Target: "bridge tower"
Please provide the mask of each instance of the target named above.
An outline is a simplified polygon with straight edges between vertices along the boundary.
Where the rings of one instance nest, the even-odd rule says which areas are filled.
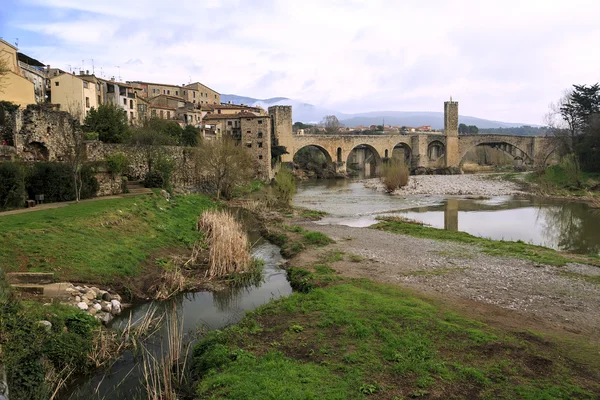
[[[449,101],[444,102],[444,132],[446,140],[445,161],[445,167],[459,167],[460,162],[459,155],[458,121],[458,102],[454,101],[453,102],[451,97]]]
[[[285,146],[289,154],[281,155],[282,162],[293,162],[293,156],[295,151],[292,130],[292,107],[290,106],[277,105],[269,107],[268,110],[271,120],[272,144],[275,145]]]

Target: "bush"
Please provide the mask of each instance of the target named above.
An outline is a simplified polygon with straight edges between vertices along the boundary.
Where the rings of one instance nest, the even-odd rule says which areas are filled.
[[[84,132],[83,135],[84,136],[84,140],[89,141],[95,140],[99,140],[99,134],[96,132]]]
[[[400,187],[407,186],[409,179],[409,175],[410,173],[408,167],[403,163],[396,160],[391,161],[383,166],[380,178],[381,181],[384,185],[386,192],[391,193]]]
[[[106,157],[106,162],[109,172],[114,176],[121,176],[129,165],[129,160],[125,154],[121,153],[113,153]]]
[[[150,188],[161,188],[170,190],[171,186],[171,178],[175,168],[175,163],[170,158],[160,155],[155,159],[153,160],[154,164],[152,169],[146,174],[144,181],[144,186]]]
[[[276,187],[277,197],[281,204],[288,206],[292,200],[293,196],[296,192],[296,184],[294,176],[288,168],[282,167],[277,174],[275,179]]]
[[[29,197],[33,199],[38,194],[44,194],[44,202],[58,202],[75,200],[75,192],[73,179],[68,165],[62,163],[42,162],[33,164],[33,168],[26,181],[27,190]],[[84,165],[81,170],[82,178],[82,182],[81,199],[88,198],[95,196],[99,186],[94,174],[93,168],[89,165]]]
[[[16,163],[6,162],[8,163],[0,163],[0,209],[10,209],[23,207],[26,198],[25,181],[26,170],[24,166]]]

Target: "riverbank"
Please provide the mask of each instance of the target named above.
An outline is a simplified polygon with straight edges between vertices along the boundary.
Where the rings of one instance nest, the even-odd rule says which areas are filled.
[[[296,398],[345,399],[378,398],[382,399],[423,397],[434,399],[521,398],[525,399],[562,398],[594,399],[600,395],[600,364],[596,356],[600,349],[582,340],[565,342],[520,324],[525,318],[515,320],[515,326],[487,323],[474,313],[458,309],[456,299],[419,294],[383,272],[394,263],[414,262],[417,268],[432,257],[429,253],[412,258],[399,250],[398,235],[376,230],[333,226],[327,227],[288,217],[282,226],[285,232],[315,232],[329,236],[335,243],[302,251],[289,261],[288,277],[297,292],[289,297],[272,302],[251,313],[239,324],[224,330],[211,332],[195,348],[192,369],[198,381],[197,394],[199,398],[291,399]],[[426,240],[401,237],[414,252]],[[389,259],[383,260],[381,251],[387,251]],[[372,234],[383,235],[372,242]],[[436,251],[444,251],[447,247],[439,245]],[[418,273],[414,276],[437,276]]]
[[[410,176],[409,182],[407,186],[397,189],[393,194],[398,196],[419,195],[460,195],[481,196],[485,197],[511,195],[525,195],[521,185],[515,182],[501,179],[490,179],[491,174],[463,174],[461,175],[422,175]],[[362,181],[365,187],[378,191],[385,192],[384,187],[378,178],[375,178]]]

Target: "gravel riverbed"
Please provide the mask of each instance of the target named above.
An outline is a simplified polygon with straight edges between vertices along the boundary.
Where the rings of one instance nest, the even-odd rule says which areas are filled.
[[[310,231],[319,231],[334,239],[336,243],[325,248],[305,251],[296,259],[291,260],[293,265],[307,265],[319,259],[324,253],[337,250],[349,255],[359,256],[362,261],[353,263],[348,257],[331,265],[341,274],[352,278],[366,278],[409,287],[434,296],[445,302],[462,305],[466,312],[478,314],[485,319],[492,319],[505,326],[521,329],[561,330],[579,335],[600,344],[600,285],[585,280],[585,276],[596,276],[600,271],[598,267],[572,263],[563,267],[550,266],[511,257],[496,257],[485,254],[476,246],[466,245],[452,242],[417,238],[366,228],[355,228],[337,225],[320,225],[310,222],[300,224]]]
[[[411,176],[408,185],[395,191],[393,194],[401,196],[410,195],[455,195],[490,196],[521,195],[525,194],[520,188],[518,184],[509,181],[498,179],[492,179],[491,174],[465,174],[461,175],[425,175]],[[365,187],[380,191],[384,191],[384,187],[379,178],[363,180]]]

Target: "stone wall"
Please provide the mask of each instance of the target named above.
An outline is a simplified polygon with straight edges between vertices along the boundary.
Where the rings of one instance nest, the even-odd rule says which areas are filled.
[[[155,157],[159,154],[172,160],[175,165],[175,171],[172,177],[171,183],[177,188],[181,189],[190,187],[197,183],[195,170],[194,149],[190,148],[175,146],[162,146],[158,147],[148,146],[132,146],[120,144],[106,144],[99,141],[86,142],[86,156],[88,161],[96,162],[105,160],[107,156],[117,153],[122,153],[128,158],[130,165],[124,174],[134,180],[143,180],[148,170],[148,158]]]

